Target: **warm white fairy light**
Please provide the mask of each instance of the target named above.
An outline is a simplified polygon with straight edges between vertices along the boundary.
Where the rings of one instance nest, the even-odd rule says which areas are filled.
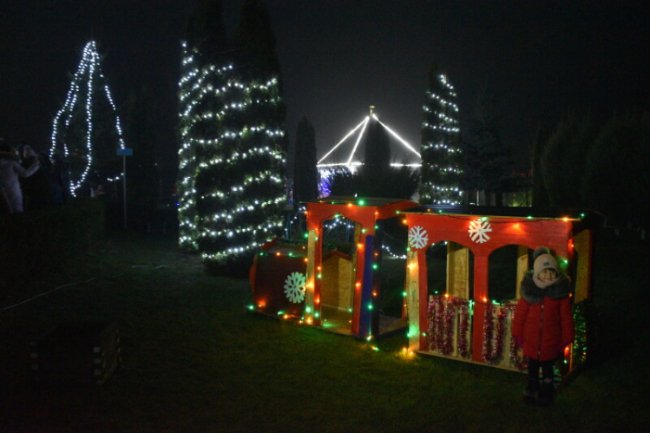
[[[84,47],[81,60],[71,82],[64,104],[54,117],[51,137],[50,158],[54,157],[57,152],[61,153],[64,158],[69,158],[71,144],[66,137],[75,108],[79,102],[79,98],[82,93],[81,84],[86,78],[85,95],[85,145],[84,166],[80,173],[71,173],[68,187],[72,196],[76,196],[79,189],[84,183],[93,164],[93,133],[94,129],[93,118],[93,96],[97,87],[103,83],[102,89],[105,97],[110,106],[115,117],[115,127],[117,138],[117,148],[124,149],[125,145],[120,121],[115,104],[108,86],[100,68],[100,60],[95,41],[90,41]],[[63,117],[65,119],[63,125],[60,124]],[[82,150],[78,146],[76,150]]]
[[[401,143],[411,152],[415,154],[419,159],[421,156],[421,154],[415,150],[413,146],[412,146],[396,132],[385,124],[379,120],[375,113],[374,115],[373,113],[373,118],[382,126],[394,137]]]
[[[376,121],[410,153],[414,154],[419,162],[421,157],[420,153],[394,130],[384,123],[380,121],[377,115],[372,110],[373,106],[370,114],[364,117],[364,119],[352,129],[326,153],[318,160],[317,165],[322,182],[319,188],[322,195],[327,195],[326,187],[328,180],[334,173],[333,169],[339,168],[354,174],[358,168],[364,165],[364,162],[354,160],[359,146],[362,141],[364,134],[371,119]],[[332,153],[346,142],[346,141],[356,133],[357,135],[347,160],[340,162],[325,162]],[[391,162],[390,166],[395,168],[408,167],[418,168],[422,165],[418,162],[409,163]]]
[[[321,164],[323,160],[324,160],[333,152],[340,146],[351,136],[360,128],[367,122],[368,118],[367,115],[360,123],[351,130],[331,149],[316,163]]]
[[[239,255],[249,253],[280,232],[283,225],[281,211],[286,201],[284,171],[286,160],[281,144],[286,132],[272,119],[247,116],[248,110],[261,108],[272,111],[281,103],[278,80],[274,78],[262,81],[244,79],[232,64],[218,67],[214,65],[196,66],[197,55],[184,44],[182,61],[183,75],[179,81],[180,123],[181,145],[179,151],[179,217],[180,225],[179,244],[184,247],[201,251],[201,257],[206,261],[223,262]],[[210,186],[200,179],[211,179]],[[235,130],[231,124],[241,125]]]
[[[460,163],[462,152],[458,145],[458,136],[460,132],[457,117],[459,110],[455,102],[456,94],[454,88],[444,74],[439,74],[435,84],[437,88],[427,92],[427,100],[423,108],[425,120],[422,124],[422,140],[421,151],[423,155],[419,193],[421,202],[426,203],[453,205],[459,205],[461,201],[460,177],[463,173]]]
[[[355,153],[360,143],[364,133],[366,129],[370,118],[366,117],[364,121],[363,125],[355,143],[346,164],[349,168]]]

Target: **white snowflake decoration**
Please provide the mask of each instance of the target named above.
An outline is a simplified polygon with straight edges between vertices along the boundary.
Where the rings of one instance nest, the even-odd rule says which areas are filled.
[[[468,233],[471,240],[477,243],[484,243],[490,240],[489,232],[492,232],[492,227],[486,220],[478,219],[470,222]]]
[[[420,249],[426,246],[428,242],[428,233],[423,227],[419,226],[414,226],[409,230],[408,237],[408,242],[410,246],[415,249]]]
[[[303,301],[305,296],[305,292],[306,278],[304,274],[298,272],[294,272],[289,274],[285,280],[284,287],[284,292],[288,300],[293,303],[299,303]]]

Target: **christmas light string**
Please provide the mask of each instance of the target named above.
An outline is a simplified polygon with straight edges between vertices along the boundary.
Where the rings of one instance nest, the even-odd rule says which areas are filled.
[[[417,150],[394,130],[379,119],[375,112],[371,112],[370,115],[365,116],[362,121],[353,128],[338,142],[317,161],[317,167],[322,181],[319,190],[322,196],[329,196],[329,190],[327,186],[327,182],[337,171],[332,169],[340,169],[349,173],[355,173],[359,167],[364,166],[363,162],[355,160],[355,158],[358,148],[361,143],[369,122],[373,120],[377,122],[410,153],[414,154],[417,158],[417,163],[390,162],[388,166],[397,168],[404,167],[409,167],[418,168],[421,166],[420,159],[421,155]],[[347,159],[342,162],[325,162],[332,153],[346,142],[346,141],[356,133],[357,134],[354,143]]]
[[[281,143],[286,135],[282,126],[272,121],[245,116],[250,109],[273,113],[281,102],[278,79],[258,80],[243,79],[234,64],[227,64],[220,67],[214,65],[196,66],[197,53],[184,44],[182,65],[183,73],[179,83],[181,146],[179,150],[179,245],[191,250],[200,250],[205,261],[222,262],[236,256],[249,253],[280,232],[283,225],[281,211],[286,201],[285,181],[282,175],[287,161]]]
[[[81,81],[86,78],[84,110],[85,114],[85,164],[77,178],[71,175],[68,188],[72,196],[76,197],[78,191],[84,183],[93,164],[93,133],[94,129],[93,118],[93,97],[96,86],[100,86],[115,118],[115,129],[117,137],[117,148],[124,149],[125,145],[120,119],[108,85],[101,71],[100,60],[95,41],[90,41],[83,47],[82,58],[73,77],[63,105],[54,117],[51,136],[50,159],[54,159],[58,152],[66,159],[70,157],[70,143],[66,137],[66,132],[70,127],[81,92]],[[63,125],[60,124],[63,117],[65,119]],[[80,149],[76,150],[75,154],[79,153]]]
[[[460,165],[462,152],[458,144],[458,135],[460,131],[457,118],[459,110],[455,102],[456,94],[452,85],[443,73],[436,77],[436,90],[432,89],[426,92],[427,102],[422,108],[426,118],[423,122],[421,154],[422,153],[421,181],[419,190],[421,202],[446,205],[461,205],[462,191],[460,187],[460,177],[463,172]]]

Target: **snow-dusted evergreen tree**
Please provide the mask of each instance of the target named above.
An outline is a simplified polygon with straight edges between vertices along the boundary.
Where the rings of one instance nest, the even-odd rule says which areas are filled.
[[[462,151],[460,145],[460,132],[458,118],[459,109],[456,103],[456,94],[453,86],[446,76],[433,65],[429,74],[429,83],[424,106],[424,120],[421,133],[421,154],[422,164],[420,174],[420,184],[419,188],[420,202],[424,204],[434,204],[457,205],[461,203]]]

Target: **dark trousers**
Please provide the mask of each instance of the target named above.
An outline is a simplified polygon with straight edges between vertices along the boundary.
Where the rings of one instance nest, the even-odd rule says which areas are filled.
[[[553,380],[553,369],[555,360],[541,361],[532,359],[528,359],[528,374],[529,380],[539,380],[539,373],[540,367],[542,371],[542,375],[543,379]]]

